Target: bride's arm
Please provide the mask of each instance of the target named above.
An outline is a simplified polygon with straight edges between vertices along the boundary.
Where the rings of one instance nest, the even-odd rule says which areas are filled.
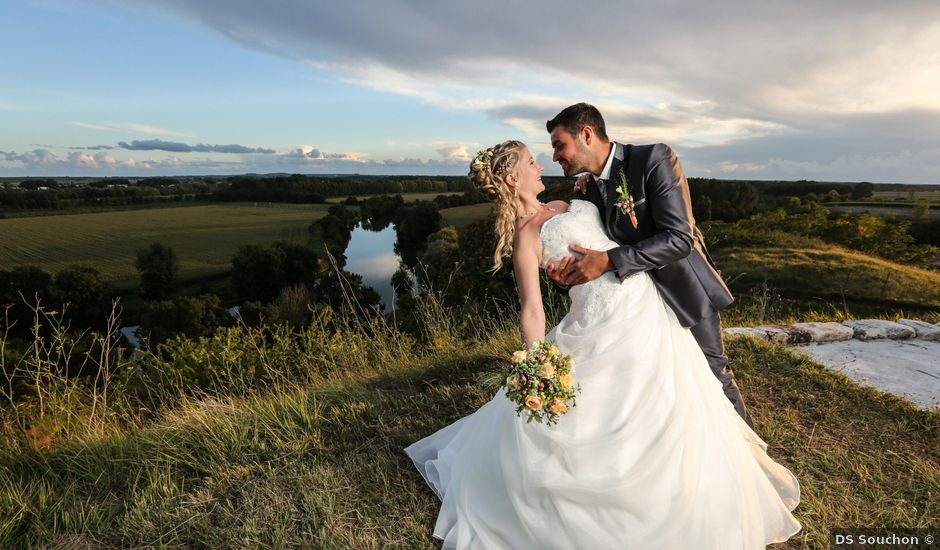
[[[519,235],[513,251],[513,263],[521,304],[521,331],[526,348],[545,338],[545,315],[540,288],[539,263],[533,239],[526,235]]]

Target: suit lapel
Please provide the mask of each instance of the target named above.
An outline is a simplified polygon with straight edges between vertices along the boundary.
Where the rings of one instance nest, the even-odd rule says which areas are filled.
[[[613,152],[614,156],[611,166],[609,177],[605,183],[605,223],[609,221],[615,214],[615,204],[618,199],[617,187],[621,184],[620,175],[620,171],[622,167],[626,171],[625,160],[625,147],[619,144],[615,143]]]

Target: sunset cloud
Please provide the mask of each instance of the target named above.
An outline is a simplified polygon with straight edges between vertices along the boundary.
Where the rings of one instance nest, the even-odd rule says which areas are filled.
[[[261,154],[273,154],[276,150],[257,147],[254,148],[236,144],[219,145],[201,144],[190,145],[185,143],[165,141],[158,139],[150,140],[134,140],[130,142],[119,141],[118,146],[123,149],[139,151],[143,151],[156,150],[180,153],[199,152],[206,152],[236,154],[246,154],[250,153]]]
[[[91,123],[79,121],[72,121],[71,125],[82,128],[99,131],[116,132],[130,131],[141,134],[171,137],[192,137],[191,133],[182,132],[160,128],[148,124],[126,123]]]
[[[84,170],[123,170],[121,159],[147,164],[153,170],[211,173],[286,171],[424,173],[465,174],[468,153],[509,138],[524,140],[551,176],[561,172],[550,160],[545,121],[569,104],[586,100],[602,109],[612,138],[631,143],[667,142],[677,151],[689,174],[772,179],[858,179],[891,182],[940,182],[936,159],[940,138],[931,125],[940,120],[940,4],[932,0],[886,3],[874,0],[795,1],[765,3],[734,0],[708,4],[671,0],[655,3],[586,3],[573,10],[569,0],[545,0],[536,4],[498,1],[423,3],[389,0],[336,3],[282,0],[275,4],[207,0],[93,2],[64,15],[43,2],[14,4],[0,27],[13,41],[24,42],[26,27],[53,38],[8,61],[19,85],[0,87],[0,103],[6,124],[0,147],[29,161],[0,159],[0,174],[42,169],[41,148],[65,163],[77,163]],[[79,68],[55,56],[65,49],[88,60],[117,55],[110,44],[66,41],[56,29],[74,27],[86,35],[134,37],[122,43],[120,64],[88,63]],[[49,93],[49,73],[70,86]],[[117,165],[94,157],[108,151]]]
[[[547,0],[534,9],[528,4],[485,0],[473,3],[419,4],[370,0],[349,4],[310,3],[303,0],[284,0],[275,11],[265,4],[223,2],[219,0],[170,0],[160,5],[189,20],[196,21],[245,46],[292,59],[370,90],[411,97],[440,109],[480,113],[531,137],[544,139],[544,121],[568,104],[589,99],[607,115],[613,137],[630,142],[668,141],[682,151],[720,146],[730,156],[741,156],[747,143],[779,143],[784,150],[766,151],[764,161],[785,156],[810,132],[829,133],[826,126],[835,116],[849,126],[863,126],[868,115],[903,121],[906,112],[940,113],[940,4],[925,0],[888,4],[874,0],[756,4],[742,0],[707,5],[671,0],[664,3],[590,5],[571,18],[569,1]],[[841,143],[828,143],[820,150],[834,160],[856,154]],[[720,171],[731,164],[753,167],[762,163],[713,160],[708,169]],[[940,173],[927,174],[911,170],[894,176],[906,179],[940,178]],[[940,148],[939,139],[909,154]],[[480,13],[495,14],[481,27]],[[888,145],[888,155],[902,154]]]

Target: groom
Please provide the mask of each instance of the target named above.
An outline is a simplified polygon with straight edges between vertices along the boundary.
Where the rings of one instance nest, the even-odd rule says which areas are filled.
[[[614,271],[621,279],[641,271],[648,271],[666,303],[671,307],[683,327],[688,327],[707,358],[710,368],[723,385],[724,392],[746,423],[753,428],[753,424],[725,355],[718,311],[731,303],[733,298],[717,271],[705,247],[702,234],[695,225],[686,178],[674,152],[667,145],[629,145],[609,141],[602,116],[594,106],[579,102],[563,110],[546,124],[554,151],[553,160],[559,164],[567,177],[589,172],[590,178],[580,179],[575,198],[590,201],[597,206],[609,238],[622,245],[605,252],[586,249],[573,244],[572,251],[582,255],[580,261],[571,256],[548,268],[548,273],[557,284],[568,286],[593,280],[608,271]]]

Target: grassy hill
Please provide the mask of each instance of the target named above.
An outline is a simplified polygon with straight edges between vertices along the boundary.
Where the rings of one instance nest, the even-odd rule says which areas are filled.
[[[427,344],[420,344],[382,325],[315,324],[301,333],[271,329],[228,328],[212,338],[176,345],[169,361],[146,360],[143,367],[111,366],[117,374],[107,403],[77,386],[49,380],[43,417],[37,417],[35,401],[4,408],[0,431],[0,548],[99,548],[439,548],[430,535],[438,508],[437,500],[401,450],[410,443],[474,411],[492,396],[477,383],[477,374],[495,368],[495,358],[513,350],[517,336],[512,321],[479,320],[474,334],[457,337],[445,312],[426,317]],[[795,512],[805,529],[782,548],[826,548],[829,528],[846,526],[937,527],[940,512],[940,413],[921,411],[899,399],[862,387],[782,348],[748,339],[732,340],[729,353],[760,433],[774,458],[793,470],[802,485],[802,502]],[[127,371],[167,371],[169,380],[202,374],[209,384],[150,385],[144,394],[132,392],[140,378]]]
[[[930,318],[940,316],[940,271],[906,265],[827,243],[821,240],[772,230],[753,232],[746,232],[727,224],[706,225],[706,237],[710,252],[738,301],[723,313],[727,324],[758,324],[765,321],[785,322],[840,319],[862,316],[887,317],[909,316]]]
[[[940,308],[940,272],[907,266],[837,247],[814,248],[735,248],[723,251],[717,258],[724,272],[736,285],[755,285],[765,282],[774,286],[782,293],[822,298],[838,298],[844,295],[856,300],[880,301]]]
[[[714,252],[715,260],[736,297],[736,302],[722,313],[726,325],[755,325],[767,322],[789,323],[803,321],[839,320],[862,317],[892,318],[909,317],[940,320],[940,272],[908,266],[834,246],[813,245],[805,247],[734,247]]]

